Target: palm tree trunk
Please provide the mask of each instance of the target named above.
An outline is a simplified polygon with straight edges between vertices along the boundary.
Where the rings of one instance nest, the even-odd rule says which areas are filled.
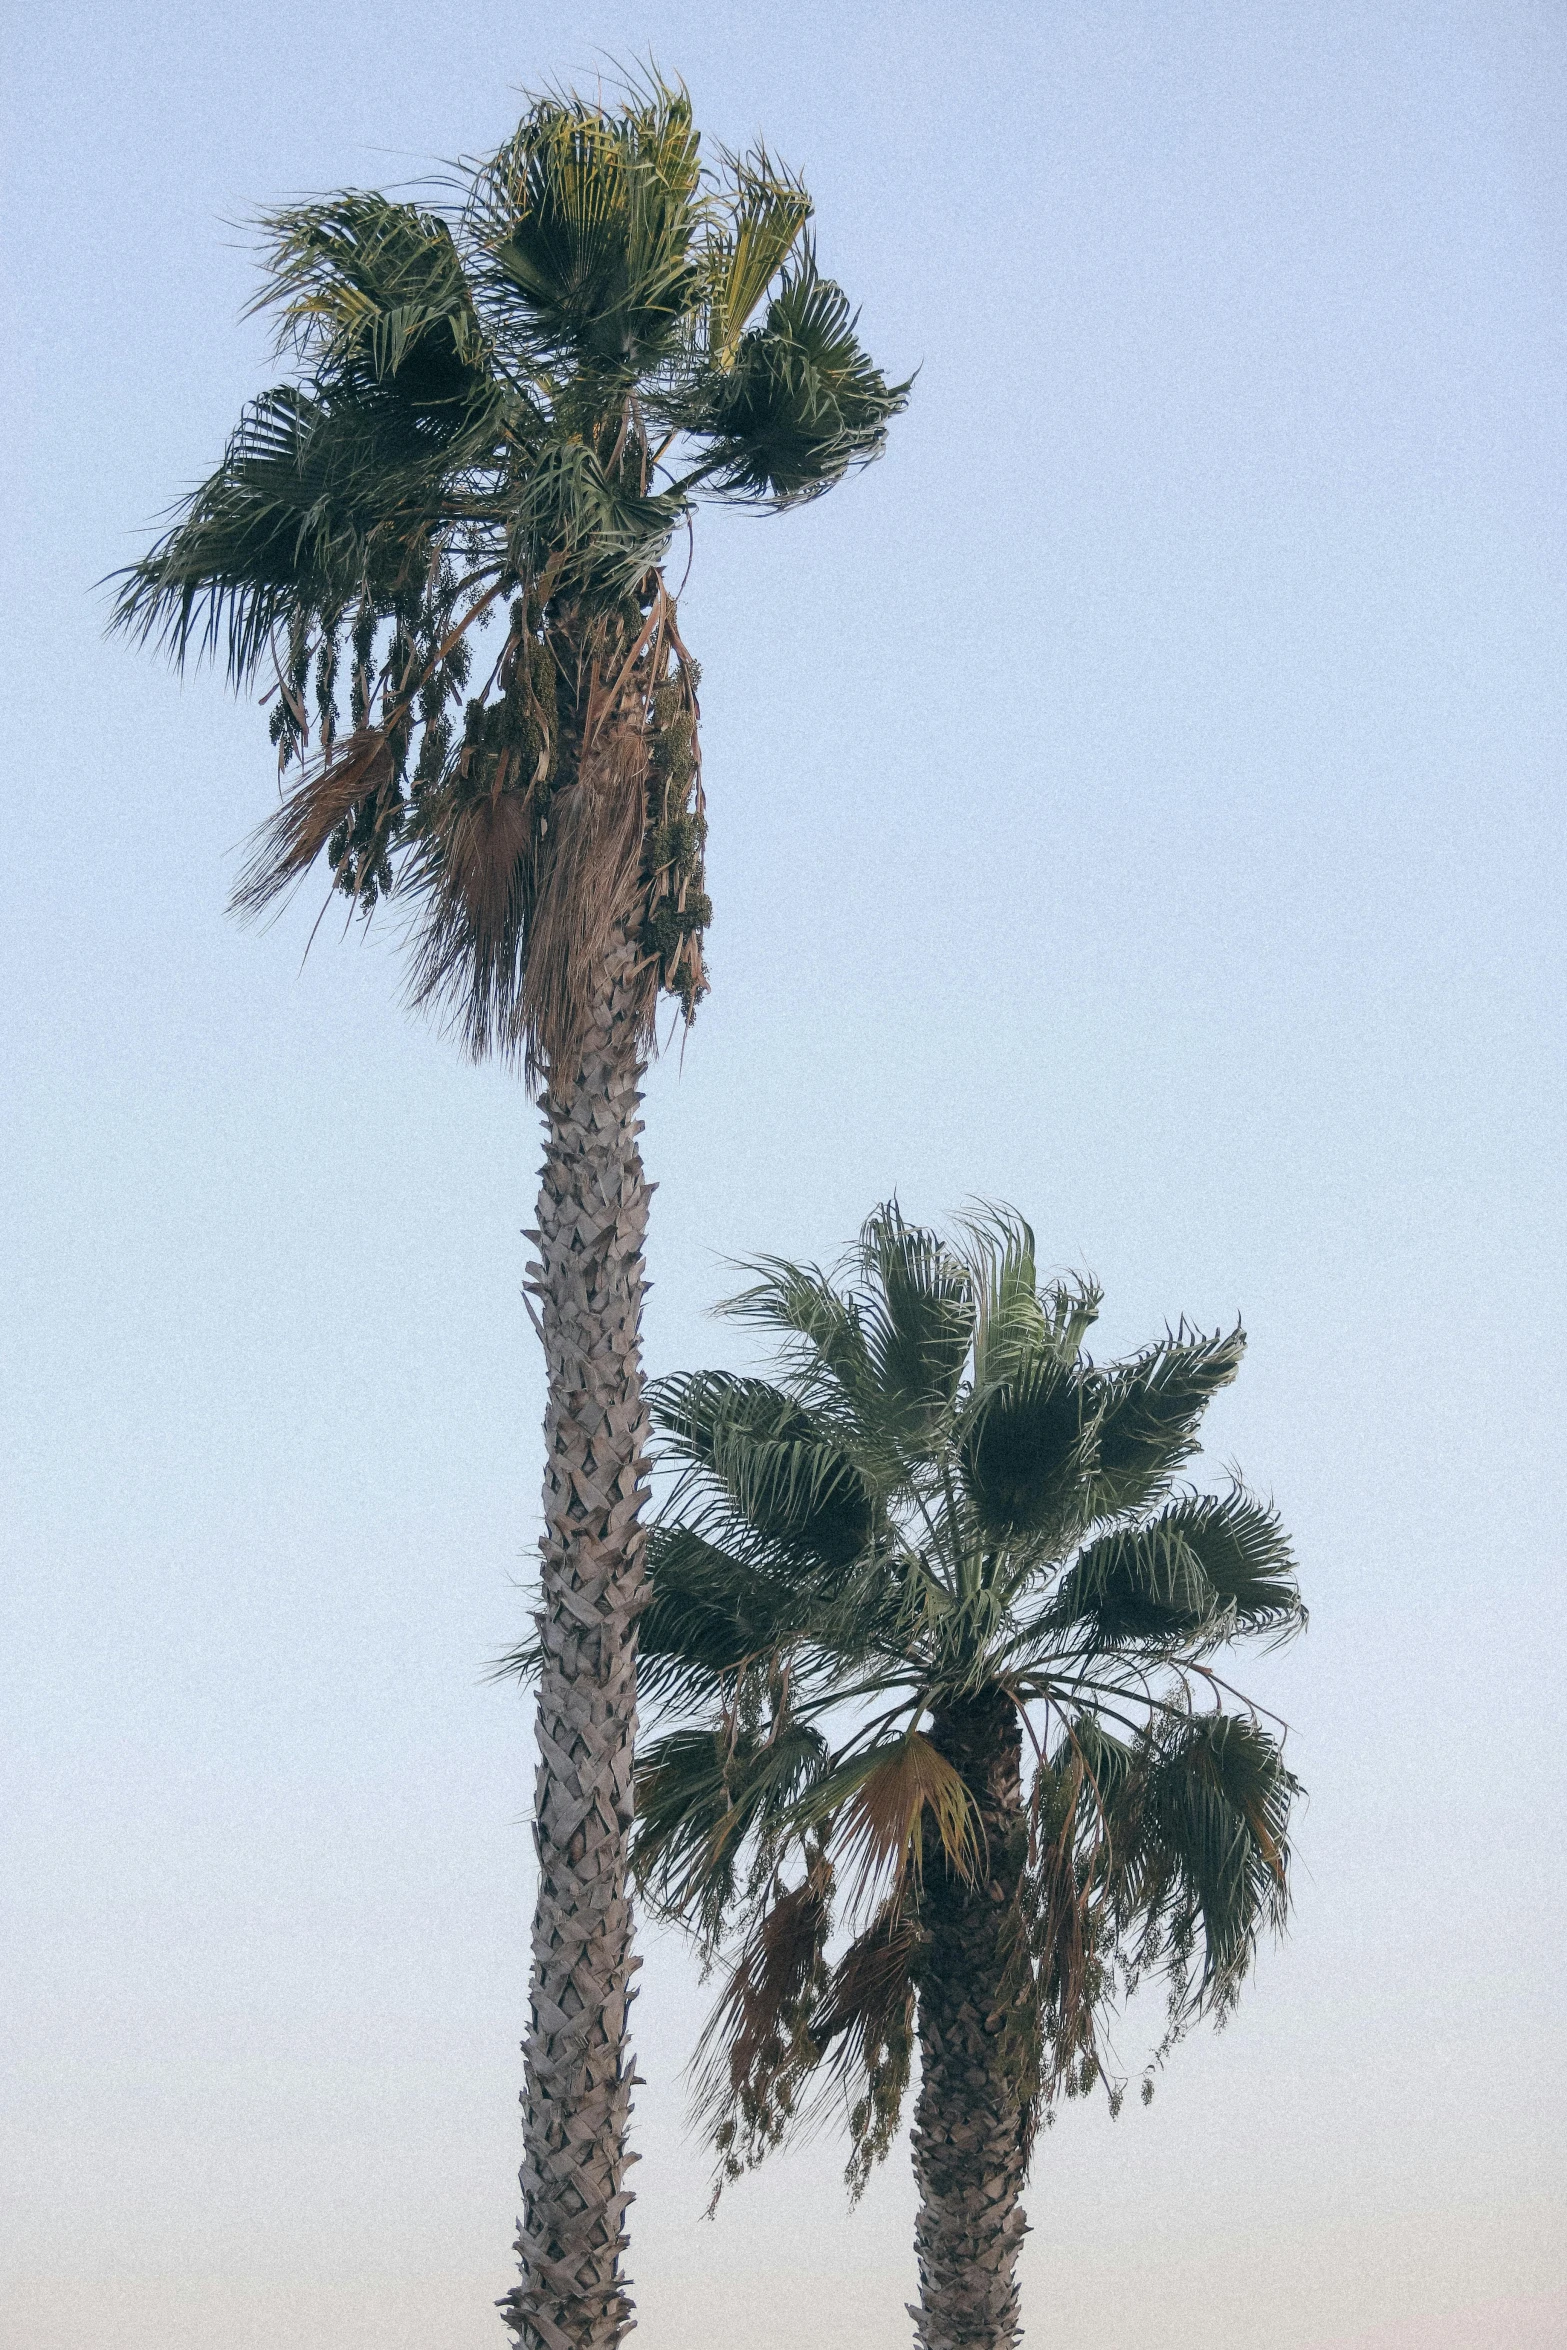
[[[925,1858],[922,1913],[929,1937],[920,1979],[918,2025],[921,2077],[912,2141],[920,2204],[915,2227],[922,2301],[911,2310],[921,2350],[1010,2350],[1021,2338],[1015,2265],[1026,2223],[1019,2199],[1026,2161],[1020,2095],[998,2060],[1004,1956],[1000,1927],[1017,1892],[1027,1847],[1021,1796],[1021,1735],[1015,1710],[999,1691],[987,1691],[933,1723],[933,1742],[962,1775],[978,1804],[988,1852],[977,1881],[968,1885],[945,1867],[938,1841]]]
[[[632,976],[638,953],[623,924],[602,967],[575,1086],[546,1093],[547,1141],[531,1287],[540,1300],[548,1382],[535,1837],[539,1870],[525,2067],[520,2283],[500,2306],[525,2350],[608,2350],[633,2322],[621,2267],[632,2068],[627,2029],[634,1958],[627,1861],[632,1814],[637,1621],[644,1588],[642,1506],[648,1429],[639,1352],[647,1194],[638,1144],[641,1074]]]

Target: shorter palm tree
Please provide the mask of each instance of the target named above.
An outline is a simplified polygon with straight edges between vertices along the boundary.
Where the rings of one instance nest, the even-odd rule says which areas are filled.
[[[921,2078],[913,2119],[924,2350],[1010,2345],[1019,2338],[1020,2196],[1037,2121],[1060,2092],[1121,2091],[1103,2052],[1106,2015],[1146,1976],[1165,1978],[1171,2043],[1196,2016],[1228,2012],[1265,1930],[1285,1921],[1293,1776],[1254,1708],[1235,1703],[1213,1660],[1232,1640],[1286,1636],[1305,1622],[1290,1551],[1275,1512],[1235,1484],[1217,1494],[1176,1488],[1210,1397],[1236,1375],[1244,1336],[1177,1330],[1127,1360],[1101,1366],[1084,1349],[1100,1293],[1081,1280],[1038,1281],[1032,1231],[1014,1212],[988,1213],[947,1243],[888,1205],[874,1213],[838,1277],[772,1258],[726,1310],[783,1337],[777,1383],[713,1370],[667,1379],[655,1391],[654,1420],[681,1475],[650,1552],[654,1597],[641,1626],[641,1683],[660,1730],[640,1755],[636,1873],[654,1903],[727,1961],[726,1984],[697,2056],[698,2102],[719,2153],[719,2184],[755,2163],[831,2092],[844,2095],[855,2190],[896,2133],[917,2043]]]

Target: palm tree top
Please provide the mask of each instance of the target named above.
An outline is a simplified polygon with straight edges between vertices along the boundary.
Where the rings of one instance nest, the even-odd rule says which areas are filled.
[[[266,282],[248,307],[278,314],[278,350],[297,361],[297,381],[264,395],[248,411],[219,470],[156,548],[122,578],[120,622],[165,642],[177,660],[224,645],[234,678],[248,680],[302,602],[319,612],[356,600],[368,576],[397,578],[413,537],[444,529],[479,556],[511,553],[515,578],[573,584],[614,601],[656,565],[697,496],[782,508],[815,496],[878,453],[909,385],[889,386],[860,349],[846,296],[817,270],[808,193],[764,148],[703,163],[688,94],[654,76],[615,107],[562,92],[540,96],[497,154],[471,165],[456,203],[430,206],[358,189],[263,215]],[[406,494],[401,512],[382,513],[389,461]],[[302,483],[281,477],[301,457],[300,426],[315,427]],[[604,454],[597,435],[610,420],[627,446]],[[635,439],[641,465],[620,462]]]
[[[1017,2055],[1028,2111],[1099,2076],[1106,2006],[1151,1967],[1167,1975],[1174,2028],[1232,2003],[1263,1931],[1286,1917],[1290,1775],[1279,1742],[1221,1674],[1222,1650],[1238,1641],[1287,1639],[1305,1624],[1292,1553],[1275,1511],[1234,1481],[1216,1492],[1181,1485],[1208,1404],[1240,1366],[1244,1334],[1177,1327],[1123,1361],[1097,1362],[1086,1347],[1101,1297],[1089,1280],[1040,1278],[1031,1228],[1012,1210],[982,1210],[949,1238],[906,1221],[894,1201],[875,1212],[837,1272],[768,1258],[726,1310],[778,1341],[775,1378],[706,1370],[665,1379],[653,1388],[654,1420],[677,1478],[650,1545],[653,1598],[641,1625],[641,1684],[658,1732],[642,1754],[637,1869],[650,1897],[716,1952],[738,1934],[741,1947],[707,2047],[706,2107],[732,2164],[759,2156],[795,2109],[805,2075],[869,2075],[855,2131],[859,2160],[886,2148],[887,2020],[913,1979],[924,1878],[932,1867],[971,1876],[986,1836],[968,1754],[1021,1730],[1032,1756],[1019,1932],[1019,2013],[1036,2017]],[[851,1939],[834,1970],[822,1954],[838,1929]]]
[[[909,386],[888,383],[862,349],[847,296],[818,268],[807,190],[762,148],[704,159],[686,91],[651,72],[614,103],[552,91],[532,102],[512,137],[435,204],[353,189],[265,216],[264,281],[252,307],[273,312],[290,376],[248,405],[216,471],[187,498],[161,540],[120,578],[115,624],[185,660],[221,651],[236,685],[274,666],[273,740],[301,780],[260,842],[237,899],[250,912],[270,904],[328,850],[337,884],[361,911],[398,886],[422,907],[415,994],[456,1003],[471,1048],[548,1054],[550,984],[527,996],[525,935],[550,791],[612,732],[629,688],[641,693],[645,734],[662,738],[666,788],[647,825],[649,951],[659,980],[691,1006],[703,989],[695,677],[660,570],[674,533],[703,499],[781,510],[814,498],[879,453]],[[469,691],[476,629],[510,613],[506,646],[457,727],[450,713]],[[479,782],[495,804],[474,844]]]

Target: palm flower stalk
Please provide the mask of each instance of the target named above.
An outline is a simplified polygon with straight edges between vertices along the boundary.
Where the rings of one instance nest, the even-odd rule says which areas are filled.
[[[905,1221],[894,1202],[872,1215],[839,1275],[771,1258],[728,1310],[781,1342],[776,1379],[707,1370],[659,1382],[652,1415],[677,1481],[650,1542],[652,1600],[641,1629],[641,1695],[658,1728],[639,1756],[635,1872],[660,1910],[692,1931],[725,1983],[695,2060],[697,2108],[717,2151],[716,2193],[799,2126],[838,2106],[850,2136],[849,2184],[856,2193],[897,2132],[918,2048],[913,2132],[922,2350],[1001,2350],[1021,2339],[1016,2259],[1025,2224],[1020,2200],[1037,2126],[1059,2097],[1124,2090],[1105,2038],[1109,2018],[1145,1978],[1164,1978],[1168,2027],[1143,2082],[1196,2017],[1230,2012],[1265,1932],[1286,1922],[1293,1778],[1276,1735],[1219,1670],[1231,1643],[1285,1638],[1305,1623],[1291,1552],[1275,1512],[1237,1484],[1213,1493],[1177,1486],[1209,1401],[1237,1372],[1244,1336],[1177,1328],[1123,1362],[1097,1363],[1085,1348],[1100,1298],[1090,1282],[1039,1279],[1031,1229],[1012,1211],[985,1212],[949,1240]]]
[[[640,1090],[661,997],[688,1019],[708,986],[698,680],[663,568],[674,535],[704,498],[779,511],[817,496],[877,454],[908,387],[889,386],[861,349],[846,297],[817,267],[806,190],[762,150],[704,163],[686,94],[651,75],[613,105],[553,92],[531,104],[514,136],[440,205],[353,190],[269,216],[262,304],[275,312],[292,375],[248,406],[218,468],[121,584],[116,623],[173,655],[222,654],[236,688],[264,681],[284,791],[235,892],[242,913],[266,913],[323,863],[352,917],[393,899],[404,916],[412,999],[451,1018],[470,1054],[513,1061],[542,1102],[548,1135],[531,1273],[548,1373],[536,1832],[539,1873],[525,2095],[521,2280],[502,2308],[529,2350],[603,2350],[631,2322],[623,2266],[632,1948],[627,1879],[648,1422],[639,1351],[647,1190],[638,1147]]]

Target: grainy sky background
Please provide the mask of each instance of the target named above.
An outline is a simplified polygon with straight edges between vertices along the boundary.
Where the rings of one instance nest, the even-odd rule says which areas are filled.
[[[1183,2049],[1149,2112],[1070,2109],[1038,2156],[1024,2269],[1031,2340],[1135,2350],[1542,2350],[1567,2334],[1562,2105],[1562,840],[1567,22],[1553,5],[694,6],[147,4],[16,10],[8,37],[5,633],[10,785],[3,920],[6,1323],[4,2321],[9,2350],[494,2350],[514,2208],[532,1766],[523,1704],[479,1676],[518,1625],[539,1481],[540,1368],[518,1295],[539,1136],[521,1091],[404,1017],[390,937],[302,951],[313,904],[258,938],[224,918],[237,845],[272,795],[264,717],[102,638],[101,575],[128,558],[270,371],[243,220],[268,199],[407,177],[507,133],[524,87],[648,50],[687,79],[712,139],[767,137],[815,191],[822,248],[889,369],[922,371],[885,463],[798,518],[704,521],[683,616],[704,665],[716,994],[649,1086],[654,1367],[735,1357],[735,1336],[702,1320],[734,1251],[832,1252],[892,1185],[922,1215],[985,1192],[1026,1206],[1048,1256],[1102,1276],[1107,1346],[1243,1311],[1253,1348],[1213,1444],[1277,1497],[1300,1543],[1313,1630],[1252,1679],[1288,1716],[1313,1800],[1300,1832],[1299,1921],[1227,2033]],[[831,2144],[779,2161],[706,2223],[678,2076],[703,2001],[680,1954],[654,1945],[645,1976],[634,2271],[647,2350],[886,2350],[907,2340],[912,2196],[902,2149],[849,2218]]]

